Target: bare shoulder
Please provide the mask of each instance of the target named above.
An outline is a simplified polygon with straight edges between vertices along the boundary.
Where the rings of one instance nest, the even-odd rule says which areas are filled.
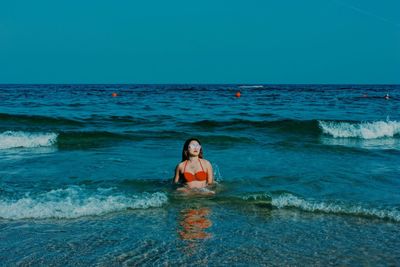
[[[176,168],[180,170],[183,170],[184,162],[181,162],[177,164]]]
[[[206,165],[207,166],[211,167],[211,163],[207,160],[205,159],[201,159],[202,164]]]

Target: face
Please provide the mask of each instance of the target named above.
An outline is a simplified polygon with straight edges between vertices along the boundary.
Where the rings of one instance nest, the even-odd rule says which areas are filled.
[[[201,145],[196,141],[194,140],[190,142],[188,146],[188,150],[189,154],[194,155],[199,155],[201,149]]]

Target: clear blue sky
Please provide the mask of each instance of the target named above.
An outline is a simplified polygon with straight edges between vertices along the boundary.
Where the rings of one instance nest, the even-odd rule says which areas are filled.
[[[194,1],[182,0],[145,0],[141,1],[129,0],[108,1],[100,0],[9,0],[0,1],[0,83],[400,83],[400,0],[246,0],[211,0]]]

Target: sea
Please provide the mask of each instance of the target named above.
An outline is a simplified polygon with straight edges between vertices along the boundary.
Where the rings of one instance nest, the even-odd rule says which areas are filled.
[[[0,266],[333,266],[400,266],[400,85],[344,85],[192,84],[140,85],[90,84],[12,85],[2,84],[0,92]],[[192,137],[199,138],[204,156],[212,165],[216,182],[211,188],[216,194],[181,194],[172,183],[175,168],[180,161],[185,140]]]

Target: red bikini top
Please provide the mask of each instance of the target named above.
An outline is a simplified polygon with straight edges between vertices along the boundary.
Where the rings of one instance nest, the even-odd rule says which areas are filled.
[[[194,174],[193,174],[189,172],[185,172],[186,166],[188,161],[186,160],[184,168],[183,175],[186,181],[186,182],[199,181],[205,181],[207,178],[207,174],[204,170],[200,160],[199,158],[199,162],[202,169],[202,171],[199,171]]]

